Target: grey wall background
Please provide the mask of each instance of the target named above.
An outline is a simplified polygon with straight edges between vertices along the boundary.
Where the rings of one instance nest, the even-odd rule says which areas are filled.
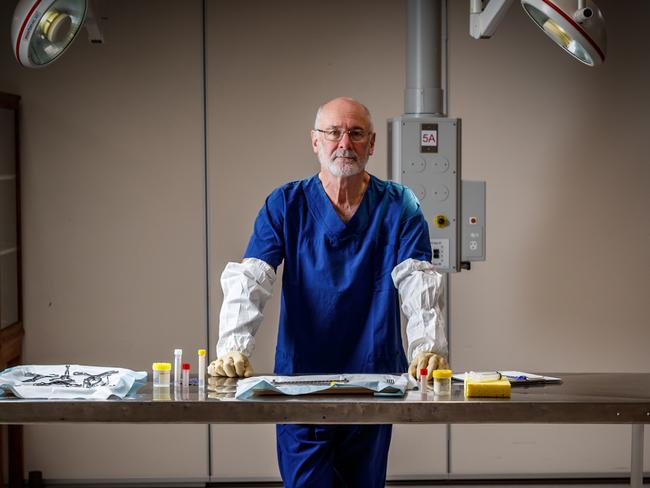
[[[0,43],[0,89],[22,95],[25,358],[29,362],[110,364],[148,370],[152,361],[169,358],[174,346],[189,351],[208,345],[213,359],[221,294],[218,278],[226,262],[241,258],[257,211],[273,187],[318,171],[307,137],[318,104],[342,94],[359,98],[373,111],[379,141],[368,171],[386,177],[385,119],[403,113],[404,2],[392,0],[324,3],[313,1],[206,2],[207,134],[203,130],[202,61],[202,1],[97,1],[106,43],[91,47],[82,36],[62,59],[46,70],[24,70],[14,63],[9,42]],[[544,37],[515,4],[490,41],[474,41],[467,33],[468,2],[449,1],[449,116],[463,118],[463,178],[485,180],[488,185],[488,261],[452,278],[452,365],[456,370],[501,368],[537,371],[648,371],[647,250],[650,243],[650,171],[644,143],[649,132],[647,87],[650,81],[643,24],[650,16],[649,2],[598,0],[608,23],[609,56],[606,64],[594,70],[579,65]],[[277,478],[273,426],[212,426],[210,460],[207,426],[30,426],[26,428],[26,469],[42,469],[47,478],[205,478],[211,473],[218,478]],[[609,426],[466,426],[451,428],[451,457],[453,473],[575,472],[622,472],[628,469],[629,428]],[[391,476],[434,476],[446,472],[445,427],[397,427],[391,451]],[[259,372],[272,370],[279,297],[277,292],[260,333],[253,364]],[[0,2],[0,38],[8,39],[14,1]],[[204,140],[207,144],[207,179],[204,174]]]

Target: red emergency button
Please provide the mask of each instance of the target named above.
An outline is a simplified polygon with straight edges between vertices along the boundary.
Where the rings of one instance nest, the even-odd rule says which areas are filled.
[[[478,222],[478,218],[474,216],[473,216],[469,218],[469,224],[472,225],[476,225]]]

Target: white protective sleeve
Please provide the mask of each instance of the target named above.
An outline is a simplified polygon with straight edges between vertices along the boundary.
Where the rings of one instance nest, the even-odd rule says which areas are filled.
[[[238,351],[249,358],[254,350],[255,342],[254,336],[263,319],[263,310],[266,303],[271,296],[276,276],[274,269],[264,261],[254,258],[246,258],[240,263],[231,262],[227,264],[221,276],[221,282],[224,298],[220,313],[219,338],[216,348],[218,358],[231,351]]]
[[[448,345],[446,335],[445,318],[443,313],[444,297],[443,276],[436,271],[432,263],[413,259],[407,259],[395,267],[391,274],[393,282],[399,293],[402,304],[401,308],[407,319],[406,332],[408,343],[407,358],[410,363],[417,354],[423,352],[433,352],[448,358]]]

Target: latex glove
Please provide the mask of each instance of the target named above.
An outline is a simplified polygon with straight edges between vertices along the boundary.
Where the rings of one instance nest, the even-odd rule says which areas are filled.
[[[409,374],[419,380],[420,377],[419,372],[421,368],[427,368],[428,372],[428,380],[432,380],[432,372],[436,369],[450,369],[446,359],[441,355],[431,352],[425,352],[423,353],[418,353],[409,366]]]
[[[238,351],[231,351],[213,361],[208,367],[208,374],[212,376],[239,377],[249,377],[253,375],[253,369],[248,358]]]

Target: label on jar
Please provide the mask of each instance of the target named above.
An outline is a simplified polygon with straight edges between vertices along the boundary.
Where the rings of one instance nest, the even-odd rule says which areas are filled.
[[[434,378],[434,395],[450,395],[451,391],[451,378]]]

